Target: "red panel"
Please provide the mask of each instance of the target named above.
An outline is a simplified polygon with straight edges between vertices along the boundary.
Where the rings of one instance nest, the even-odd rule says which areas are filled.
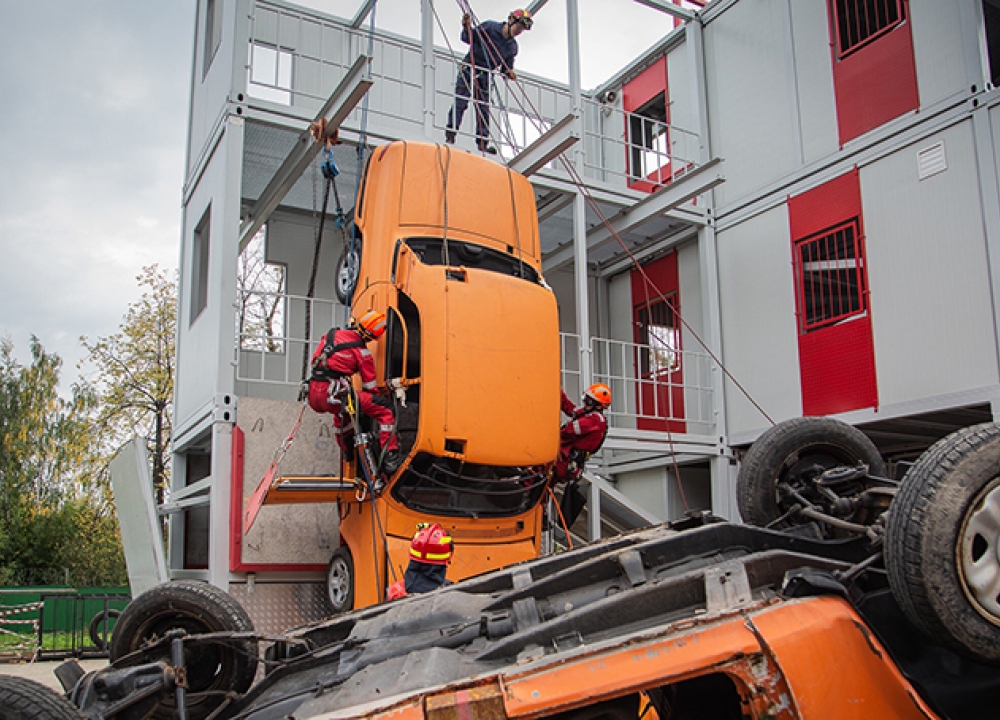
[[[798,340],[803,413],[807,415],[823,415],[870,407],[878,407],[878,398],[870,307],[865,314],[831,326],[807,332],[799,331]],[[858,172],[856,168],[850,172],[788,201],[793,267],[796,242],[857,217],[859,257],[867,277],[867,259],[864,252],[864,230]],[[796,291],[797,313],[802,314],[800,293]]]
[[[659,59],[635,78],[626,83],[622,89],[622,99],[624,111],[633,112],[647,103],[659,93],[667,91],[667,81],[666,60],[665,56]],[[669,114],[669,102],[667,106]]]
[[[852,218],[861,216],[861,203],[860,186],[858,170],[854,169],[818,187],[788,200],[791,237],[794,242],[842,223]]]
[[[919,107],[919,101],[911,27],[907,19],[887,33],[838,61],[835,34],[831,27],[834,84],[836,99],[840,145],[867,133],[887,122]],[[908,18],[910,9],[904,4]]]
[[[639,310],[648,306],[664,296],[674,308],[676,323],[680,325],[681,310],[679,294],[679,271],[676,251],[642,267],[654,287],[650,287],[638,270],[631,270],[631,285],[635,343],[646,343],[646,338],[641,337],[641,327],[638,321]],[[644,383],[637,388],[637,403],[640,408],[672,408],[676,417],[684,418],[683,360],[680,367],[674,372],[641,373],[641,368],[635,367],[636,375],[648,380],[656,380],[658,384]],[[686,423],[680,420],[660,420],[648,418],[637,418],[637,429],[686,433]],[[681,334],[679,330],[677,336],[679,351]]]
[[[878,403],[871,319],[869,314],[857,319],[799,336],[800,368],[803,415],[827,415],[868,407],[877,407]]]
[[[289,571],[326,571],[326,564],[292,563],[244,563],[242,559],[242,528],[244,469],[244,447],[245,437],[242,430],[237,426],[233,428],[232,443],[232,464],[230,526],[230,572]]]
[[[634,112],[661,93],[665,95],[665,121],[670,124],[670,105],[667,78],[666,57],[663,56],[632,80],[622,86],[623,109],[627,112]],[[672,179],[669,161],[666,165],[648,174],[646,180],[637,180],[629,179],[628,184],[630,188],[652,193]],[[626,172],[630,174],[632,160],[629,148],[626,145]],[[625,115],[625,137],[629,138],[629,118]]]

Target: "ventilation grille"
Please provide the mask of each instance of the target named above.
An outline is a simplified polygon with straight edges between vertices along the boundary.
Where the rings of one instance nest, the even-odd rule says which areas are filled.
[[[947,166],[944,143],[942,141],[923,149],[918,152],[918,178],[922,180],[945,171]]]

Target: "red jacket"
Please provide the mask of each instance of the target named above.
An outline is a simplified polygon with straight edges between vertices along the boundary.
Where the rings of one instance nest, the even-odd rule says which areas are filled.
[[[566,453],[572,450],[579,450],[591,453],[595,452],[602,446],[607,430],[607,421],[603,413],[599,408],[589,409],[585,406],[576,407],[566,394],[562,391],[561,404],[562,412],[572,418],[562,426],[560,435],[561,445],[561,452]]]
[[[326,360],[326,367],[331,371],[345,377],[349,377],[356,373],[360,373],[363,390],[371,392],[376,389],[376,371],[373,358],[366,346],[343,349],[333,354]],[[334,345],[364,341],[356,331],[347,329],[337,329],[334,336]],[[313,354],[314,363],[322,350],[326,341],[325,337]]]

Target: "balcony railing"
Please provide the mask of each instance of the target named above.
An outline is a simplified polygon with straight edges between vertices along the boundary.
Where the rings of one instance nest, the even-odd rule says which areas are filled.
[[[605,382],[612,388],[613,402],[607,414],[612,428],[641,429],[656,421],[684,422],[688,432],[714,433],[713,377],[714,363],[707,353],[687,350],[665,350],[637,343],[593,337],[586,358],[594,382]],[[236,309],[237,335],[235,354],[235,380],[251,384],[242,390],[253,396],[252,384],[284,386],[289,389],[297,388],[303,377],[303,354],[309,357],[319,339],[331,327],[344,324],[343,307],[335,301],[275,293],[247,292]],[[561,379],[564,390],[574,401],[582,396],[580,363],[584,356],[580,351],[579,336],[561,332]],[[264,324],[259,318],[266,313],[282,319],[280,323]],[[310,310],[310,341],[305,337],[305,310]]]
[[[267,0],[252,2],[246,64],[249,96],[280,114],[288,114],[290,108],[311,117],[322,105],[358,55],[369,52],[369,30],[352,28],[344,22],[297,7]],[[585,95],[582,108],[583,126],[584,176],[588,179],[641,190],[654,190],[693,168],[700,153],[699,135],[681,127],[629,112]],[[371,41],[373,86],[368,95],[368,124],[394,137],[416,138],[425,136],[425,117],[429,114],[436,139],[443,140],[448,113],[453,104],[456,76],[467,48],[454,32],[449,49],[435,48],[431,107],[425,107],[423,52],[419,40],[376,30]],[[511,158],[572,111],[572,99],[567,85],[521,74],[516,85],[495,72],[491,76],[490,136],[504,158]],[[471,101],[459,133],[458,146],[473,149],[476,119],[475,104]],[[360,128],[362,110],[358,107],[344,123],[350,129]],[[564,167],[557,158],[549,167],[559,173]]]

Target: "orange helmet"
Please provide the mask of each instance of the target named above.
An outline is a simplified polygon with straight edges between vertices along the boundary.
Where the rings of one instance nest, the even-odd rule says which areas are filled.
[[[440,524],[436,523],[418,523],[417,531],[413,537],[410,548],[410,555],[412,559],[428,564],[437,565],[447,565],[452,557],[454,549],[453,540]]]
[[[372,310],[365,313],[359,318],[355,320],[355,325],[365,339],[370,340],[376,339],[380,337],[384,334],[386,327],[386,316],[383,311]]]
[[[533,20],[530,11],[523,9],[516,9],[511,11],[508,17],[508,23],[512,24],[516,22],[521,24],[525,30],[530,30],[533,24]]]
[[[608,408],[612,400],[612,395],[609,386],[603,383],[594,383],[584,393],[585,397],[589,398],[595,402],[603,408]]]

